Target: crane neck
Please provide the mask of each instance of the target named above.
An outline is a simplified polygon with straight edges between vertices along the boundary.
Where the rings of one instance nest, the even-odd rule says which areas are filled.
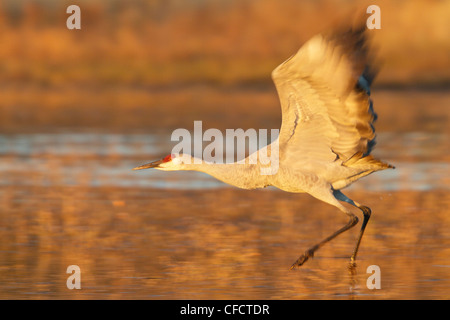
[[[245,163],[237,163],[223,164],[209,163],[202,161],[204,162],[196,164],[194,163],[186,166],[186,170],[192,170],[206,173],[223,182],[244,189],[250,189],[263,188],[269,185],[270,175],[264,174],[262,172],[260,163],[253,164]]]

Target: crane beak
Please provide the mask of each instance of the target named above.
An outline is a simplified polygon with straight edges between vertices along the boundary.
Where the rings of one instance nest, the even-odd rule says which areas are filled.
[[[162,160],[157,160],[159,161],[150,162],[152,163],[145,164],[141,166],[133,168],[133,170],[139,170],[151,168],[155,168],[159,166],[159,165],[165,161]]]

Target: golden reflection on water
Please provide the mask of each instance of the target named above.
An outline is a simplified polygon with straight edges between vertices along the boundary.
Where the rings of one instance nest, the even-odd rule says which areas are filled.
[[[307,249],[345,224],[348,219],[333,207],[304,194],[290,194],[272,189],[248,191],[225,187],[212,179],[192,175],[146,171],[137,173],[130,169],[169,151],[171,147],[166,140],[149,133],[100,133],[115,127],[94,128],[86,133],[68,131],[43,133],[33,127],[31,133],[24,134],[20,126],[11,134],[0,134],[0,299],[310,299],[450,299],[450,245],[448,175],[448,109],[440,107],[450,98],[445,92],[425,92],[412,98],[408,92],[383,91],[378,94],[379,143],[374,151],[380,158],[397,166],[396,170],[380,172],[363,179],[344,192],[352,199],[370,207],[373,213],[360,247],[356,274],[350,274],[347,267],[357,236],[359,226],[343,234],[319,250],[314,258],[296,271],[288,271],[291,264]],[[271,108],[269,124],[260,113],[235,122],[240,113],[226,111],[230,118],[217,117],[225,128],[237,128],[259,123],[269,128],[278,126],[279,110]],[[81,290],[69,290],[66,286],[68,265],[78,265],[81,270]],[[368,290],[367,285],[367,266],[378,265],[381,271],[381,290]],[[196,113],[182,120],[188,129]],[[403,103],[394,106],[389,100],[403,96]],[[147,119],[154,124],[167,115]],[[441,101],[424,108],[426,101]],[[205,116],[205,123],[217,118]],[[171,186],[183,186],[175,191]]]
[[[147,131],[136,134],[113,127],[93,128],[84,133],[68,131],[43,133],[34,126],[15,127],[11,134],[0,134],[0,299],[313,299],[450,299],[450,245],[448,175],[448,108],[443,108],[450,96],[444,92],[425,92],[413,95],[406,91],[382,91],[377,97],[379,143],[373,152],[382,159],[397,166],[396,170],[377,173],[359,181],[345,192],[352,199],[370,207],[373,213],[360,247],[355,275],[346,268],[358,234],[358,226],[322,247],[313,259],[296,271],[288,271],[291,264],[307,249],[345,224],[348,219],[333,207],[304,194],[290,194],[276,190],[245,191],[209,183],[214,180],[175,173],[135,172],[131,168],[169,152],[171,145]],[[254,106],[265,99],[267,93],[249,95],[258,98],[252,103],[244,103],[239,99],[247,95],[245,91],[238,96],[235,109],[216,114],[229,114],[230,118],[206,115],[202,119],[211,125],[222,124],[217,128],[277,127],[280,113],[272,107],[267,113],[254,113]],[[81,270],[81,290],[69,290],[66,286],[68,265],[78,265]],[[367,266],[378,265],[381,271],[381,290],[368,290],[367,285]],[[180,127],[190,128],[191,120],[210,109],[205,102],[198,110],[181,120]],[[153,124],[172,115],[163,114],[147,120]],[[245,110],[253,117],[241,117],[239,111]],[[142,108],[142,114],[150,114],[154,108]],[[139,118],[129,111],[129,122]],[[178,126],[165,124],[167,130]],[[170,189],[178,185],[187,189]],[[56,114],[49,112],[49,119]]]
[[[373,213],[361,245],[356,275],[351,275],[346,268],[358,231],[356,227],[320,249],[314,258],[298,270],[289,271],[289,266],[304,250],[345,224],[347,218],[333,208],[307,195],[290,194],[272,190],[246,191],[228,188],[216,190],[182,191],[131,188],[33,187],[2,187],[0,191],[1,213],[0,298],[39,299],[135,299],[336,299],[450,299],[450,238],[448,209],[450,205],[448,191],[421,192],[400,191],[387,193],[348,192],[349,196],[371,207]],[[369,290],[366,286],[368,265],[378,265],[381,270],[381,290]],[[68,290],[66,268],[74,264],[81,268],[81,290]]]

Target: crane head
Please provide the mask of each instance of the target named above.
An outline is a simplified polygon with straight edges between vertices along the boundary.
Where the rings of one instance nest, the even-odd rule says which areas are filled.
[[[178,155],[174,154],[170,154],[163,158],[163,159],[151,162],[132,169],[135,170],[139,170],[152,168],[164,171],[170,171],[183,170],[184,164],[191,163],[192,157],[187,155],[182,154]]]

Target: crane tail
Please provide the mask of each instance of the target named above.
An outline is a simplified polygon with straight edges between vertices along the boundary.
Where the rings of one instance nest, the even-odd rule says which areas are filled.
[[[354,169],[359,169],[357,173],[344,179],[339,180],[332,183],[333,190],[339,190],[346,187],[355,181],[372,173],[378,171],[388,169],[395,169],[395,167],[391,165],[374,158],[370,155],[364,157],[362,153],[357,153],[349,159],[342,164],[343,166]]]
[[[370,169],[374,171],[382,170],[390,168],[394,169],[395,167],[389,164],[383,162],[377,159],[376,159],[371,155],[363,156],[365,155],[361,152],[356,152],[352,157],[345,161],[342,165],[347,167],[356,168],[361,168]]]

